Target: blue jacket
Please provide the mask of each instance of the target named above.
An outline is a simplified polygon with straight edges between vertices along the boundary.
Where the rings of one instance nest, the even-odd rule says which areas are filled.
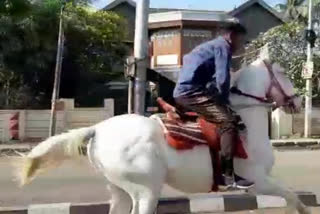
[[[229,43],[222,37],[218,37],[218,38],[207,42],[202,44],[198,46],[192,51],[188,54],[184,56],[183,62],[183,66],[180,72],[178,81],[174,91],[174,97],[176,98],[185,95],[191,94],[194,92],[205,90],[209,92],[214,97],[218,97],[220,101],[224,103],[228,103],[230,84],[230,72],[229,74],[231,63],[231,48]]]

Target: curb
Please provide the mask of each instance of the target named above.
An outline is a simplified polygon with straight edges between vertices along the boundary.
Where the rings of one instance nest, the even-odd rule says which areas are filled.
[[[275,147],[315,147],[320,146],[320,139],[284,139],[282,140],[271,140],[272,145]]]
[[[283,208],[287,206],[286,202],[282,197],[268,196],[255,196],[247,194],[231,195],[225,195],[221,196],[205,194],[205,195],[192,196],[184,198],[173,198],[161,199],[158,206],[157,214],[168,214],[197,213],[220,212],[230,212],[261,209],[272,208]],[[61,203],[59,204],[51,204],[31,205],[26,208],[17,207],[7,208],[0,208],[0,214],[93,214],[104,214],[109,213],[110,204],[104,203],[72,204],[70,203]],[[319,206],[316,195],[309,193],[302,193],[297,193],[305,205],[312,207],[317,207]]]
[[[0,156],[3,155],[11,156],[13,155],[17,155],[17,153],[26,153],[31,151],[37,144],[30,144],[20,143],[16,143],[14,144],[0,144]]]
[[[316,150],[320,150],[320,139],[286,139],[284,140],[271,140],[271,142],[272,146],[276,149],[283,150],[296,150],[303,149]],[[31,151],[37,144],[21,144],[21,146],[18,142],[17,144],[11,144],[13,145],[7,144],[0,144],[0,156],[5,155],[10,156],[15,155],[18,153],[26,153]]]

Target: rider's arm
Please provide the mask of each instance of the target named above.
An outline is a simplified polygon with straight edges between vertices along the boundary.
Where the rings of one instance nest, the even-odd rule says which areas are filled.
[[[230,81],[230,72],[229,74],[230,66],[230,55],[228,47],[222,45],[217,47],[216,47],[214,51],[215,65],[215,76],[216,86],[222,102],[227,103],[229,102],[228,97],[229,99]]]

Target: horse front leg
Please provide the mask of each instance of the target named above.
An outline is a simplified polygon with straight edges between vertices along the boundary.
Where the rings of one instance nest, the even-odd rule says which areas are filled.
[[[107,186],[108,191],[112,198],[111,197],[110,204],[110,209],[109,214],[129,214],[131,209],[132,202],[130,197],[128,193],[116,186],[110,183]]]
[[[290,211],[286,212],[289,214],[292,214],[292,210],[290,208],[294,207],[299,213],[300,214],[311,214],[311,210],[306,206],[305,206],[295,193],[291,191],[287,188],[282,185],[278,182],[273,179],[268,175],[265,172],[265,171],[262,166],[258,167],[257,165],[255,172],[256,170],[256,172],[253,179],[252,179],[255,183],[255,191],[259,194],[270,195],[279,196],[285,198],[288,204]]]

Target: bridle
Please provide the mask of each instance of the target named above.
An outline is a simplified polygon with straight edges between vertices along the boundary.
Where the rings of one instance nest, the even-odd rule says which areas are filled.
[[[265,65],[268,71],[270,78],[270,85],[267,91],[266,96],[267,97],[261,97],[245,93],[238,89],[239,88],[233,87],[231,89],[231,93],[247,97],[252,98],[258,101],[269,104],[273,103],[273,101],[271,99],[271,92],[273,87],[277,88],[283,96],[285,101],[285,106],[294,107],[293,99],[299,96],[295,94],[291,96],[286,93],[277,79],[273,71],[271,66],[267,61],[263,60],[263,62]]]

